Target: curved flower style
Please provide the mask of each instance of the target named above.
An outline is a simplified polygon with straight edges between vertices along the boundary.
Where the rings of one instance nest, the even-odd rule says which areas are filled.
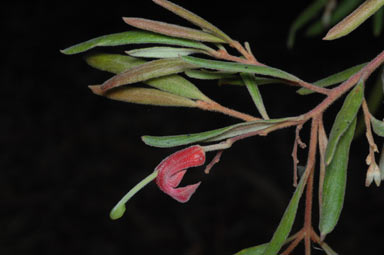
[[[159,171],[156,179],[156,183],[161,190],[176,200],[182,203],[187,202],[199,186],[201,182],[183,187],[177,188],[181,181],[188,168],[203,165],[205,162],[205,151],[201,146],[195,145],[182,150],[176,152],[172,154],[166,158],[156,167],[155,171]]]

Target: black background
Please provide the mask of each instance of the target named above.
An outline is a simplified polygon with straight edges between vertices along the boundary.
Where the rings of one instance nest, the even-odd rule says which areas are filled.
[[[5,30],[2,34],[1,70],[0,167],[0,254],[232,254],[243,248],[269,241],[292,194],[292,162],[290,157],[294,136],[294,129],[282,130],[265,137],[256,137],[240,142],[224,153],[221,161],[209,175],[204,175],[201,168],[189,171],[184,184],[204,180],[188,204],[179,204],[164,194],[152,183],[129,202],[126,215],[118,221],[111,221],[108,217],[109,211],[125,192],[150,173],[161,160],[176,150],[151,148],[141,143],[140,136],[145,134],[164,135],[203,131],[235,123],[236,119],[197,110],[140,106],[112,101],[93,95],[86,86],[102,82],[111,75],[89,68],[79,56],[65,56],[58,51],[79,42],[105,34],[130,30],[122,21],[121,16],[142,17],[189,25],[184,21],[147,0],[125,1],[79,1],[75,3],[48,1],[14,2],[6,4],[1,11],[1,23]],[[177,2],[212,22],[238,41],[249,41],[256,56],[263,63],[286,70],[306,80],[313,81],[350,66],[370,60],[382,50],[383,37],[373,38],[370,21],[349,36],[333,42],[321,41],[320,37],[308,39],[300,32],[294,50],[286,49],[286,39],[289,25],[306,5],[308,1],[255,1],[252,6],[246,1],[221,2],[196,0]],[[381,187],[364,188],[366,166],[364,162],[369,146],[362,136],[352,144],[346,200],[339,226],[326,240],[340,254],[382,254],[384,194]],[[265,103],[271,116],[276,118],[304,113],[321,101],[321,96],[314,95],[303,98],[296,95],[293,88],[277,85],[262,88]],[[212,82],[193,81],[202,91],[220,103],[251,114],[257,114],[246,91],[238,87],[218,87]],[[328,131],[340,102],[328,111],[327,124]],[[295,230],[299,229],[303,221],[302,211],[298,213]],[[302,132],[303,141],[308,138],[308,123]],[[120,52],[129,47],[97,50]],[[316,228],[318,215],[315,201],[314,218]],[[299,246],[297,254],[301,254],[303,249]],[[303,163],[305,158],[304,152],[301,157]],[[313,254],[322,254],[318,249]],[[377,137],[378,146],[382,143]]]

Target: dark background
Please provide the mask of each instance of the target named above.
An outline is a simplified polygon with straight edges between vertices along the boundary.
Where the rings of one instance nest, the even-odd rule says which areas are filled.
[[[201,168],[189,171],[184,184],[204,180],[188,204],[179,204],[164,194],[152,183],[135,196],[128,204],[126,216],[117,221],[111,221],[108,217],[110,209],[129,189],[152,171],[161,160],[176,149],[152,149],[141,142],[140,135],[165,135],[204,131],[239,122],[228,117],[192,109],[181,109],[141,106],[112,101],[93,95],[86,86],[102,82],[111,75],[90,68],[82,60],[81,56],[64,56],[59,50],[80,42],[105,34],[130,30],[120,17],[125,16],[149,18],[187,25],[184,21],[147,0],[126,1],[78,1],[74,3],[47,1],[9,2],[1,9],[2,39],[1,65],[0,172],[0,254],[171,254],[232,254],[243,248],[269,241],[293,192],[291,151],[294,137],[294,129],[282,130],[265,137],[257,137],[242,141],[224,153],[221,161],[209,175],[204,175]],[[383,49],[383,36],[374,39],[369,21],[348,37],[332,42],[322,42],[320,37],[308,39],[300,32],[294,50],[286,49],[286,39],[289,25],[306,5],[308,1],[254,1],[254,6],[243,0],[228,2],[194,0],[177,2],[212,22],[238,41],[249,41],[256,56],[262,62],[295,74],[305,80],[314,81],[344,68],[370,60]],[[364,138],[360,136],[352,145],[346,199],[340,223],[326,241],[341,254],[382,254],[384,194],[382,188],[364,188],[366,166],[364,161],[369,149]],[[267,109],[273,118],[304,113],[321,101],[321,96],[314,95],[303,98],[296,95],[293,88],[277,85],[262,88]],[[202,91],[220,103],[251,114],[257,114],[245,90],[238,87],[218,87],[212,82],[194,81]],[[339,105],[340,101],[328,112],[327,131]],[[303,219],[301,210],[297,218],[295,230],[300,229]],[[308,138],[308,123],[302,132],[303,141]],[[318,215],[315,201],[314,218],[316,228]],[[130,47],[118,47],[119,52]],[[301,254],[303,249],[299,247],[296,254]],[[383,110],[376,116],[383,118]],[[107,48],[98,51],[115,51]],[[305,152],[300,156],[304,163]],[[377,138],[379,147],[383,141]],[[318,249],[313,254],[322,254]]]

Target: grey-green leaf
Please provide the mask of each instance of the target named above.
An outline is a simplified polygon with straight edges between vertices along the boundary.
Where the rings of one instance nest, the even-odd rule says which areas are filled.
[[[277,124],[281,123],[285,121],[296,120],[292,118],[283,118],[281,119],[263,120],[259,120],[241,123],[205,132],[190,134],[167,136],[143,136],[142,139],[145,144],[156,147],[165,148],[169,147],[173,147],[201,142],[209,142],[218,141],[233,137],[251,132],[255,132],[260,131]]]
[[[197,53],[203,53],[205,52],[198,49],[188,48],[163,47],[148,47],[150,48],[133,49],[135,50],[126,51],[127,54],[134,57],[151,58],[176,58],[181,56],[185,56]]]
[[[193,99],[197,99],[205,101],[209,100],[196,86],[184,78],[178,75],[170,75],[166,76],[149,80],[143,82],[148,85],[173,94]],[[85,59],[88,64],[97,69],[106,71],[118,74],[137,66],[146,63],[144,60],[137,59],[129,56],[116,54],[110,54],[100,53],[86,56]]]
[[[354,135],[356,124],[356,116],[344,134],[341,138],[338,144],[332,161],[326,168],[325,179],[324,177],[323,193],[319,226],[322,238],[333,230],[339,219],[342,209],[344,200],[346,184],[347,171],[350,147]]]
[[[98,94],[96,95],[104,96],[110,99],[126,102],[139,104],[161,106],[186,107],[196,107],[196,102],[187,98],[179,96],[166,92],[155,89],[142,88],[122,87],[103,92],[98,84],[94,86],[89,86],[93,93]]]
[[[326,4],[328,0],[315,0],[298,16],[292,24],[290,28],[288,38],[288,43],[287,41],[288,48],[292,48],[293,47],[296,33],[296,31],[303,27],[306,24],[318,14],[323,8]]]
[[[268,243],[263,244],[259,245],[244,249],[234,254],[235,255],[261,255],[263,254],[265,250],[268,245]]]
[[[384,137],[384,121],[381,121],[372,116],[370,117],[372,118],[370,118],[373,130],[378,136]]]
[[[225,41],[218,37],[212,34],[203,31],[190,28],[158,21],[151,20],[140,18],[122,18],[126,23],[134,27],[145,30],[173,37],[189,39],[195,41],[199,41],[217,43],[225,43]]]
[[[202,43],[190,40],[172,37],[168,36],[145,31],[128,31],[126,32],[116,33],[102,36],[83,42],[67,48],[60,51],[63,53],[69,55],[76,54],[87,51],[93,48],[100,46],[116,46],[132,44],[160,44],[173,45],[194,48],[206,50],[210,50],[210,48]]]
[[[180,6],[169,1],[163,0],[153,0],[155,3],[181,17],[198,26],[207,31],[209,31],[213,34],[218,36],[227,42],[231,42],[232,40],[231,38],[218,28],[204,19],[197,15],[187,10]]]
[[[273,237],[264,251],[263,255],[276,255],[279,251],[285,242],[292,228],[295,218],[299,203],[301,197],[307,180],[308,175],[303,175],[297,187],[281,220],[278,227],[274,233]]]
[[[349,68],[337,73],[317,81],[313,83],[315,85],[321,87],[326,87],[334,85],[344,81],[348,79],[354,74],[360,71],[367,63],[362,63],[364,64],[357,65]],[[296,91],[296,92],[301,95],[306,95],[314,93],[313,91],[306,88],[301,88]]]
[[[367,0],[362,4],[350,14],[337,24],[329,30],[323,40],[334,40],[347,35],[353,31],[377,11],[384,5],[384,0]]]
[[[177,58],[170,59],[160,59],[151,61],[134,67],[114,76],[108,80],[103,83],[101,89],[105,91],[114,88],[124,85],[135,83],[169,75],[172,74],[176,74],[195,67],[194,65],[187,63],[181,59]]]
[[[233,72],[247,73],[251,73],[261,75],[269,76],[295,82],[300,81],[300,79],[293,75],[281,70],[275,68],[264,66],[260,66],[245,64],[229,62],[205,59],[188,56],[181,58],[188,63],[192,64],[201,68]]]
[[[263,119],[269,119],[266,109],[264,105],[263,100],[256,81],[254,76],[251,74],[246,74],[242,73],[240,74],[247,88],[250,95],[251,95],[252,99]]]
[[[360,80],[353,90],[349,93],[344,102],[342,107],[338,113],[335,120],[330,133],[329,140],[326,151],[325,158],[326,165],[329,165],[333,159],[339,142],[341,138],[351,124],[355,118],[359,110],[363,100],[364,92],[364,81]]]
[[[196,79],[208,80],[223,79],[233,78],[238,77],[232,72],[222,72],[203,70],[196,70],[192,69],[194,70],[189,70],[185,71],[185,73],[188,77]]]
[[[342,0],[344,1],[339,1],[335,9],[332,13],[330,18],[329,25],[333,26],[334,25],[352,11],[361,3],[361,0]],[[308,36],[316,36],[324,32],[328,27],[329,26],[325,26],[321,19],[314,23],[307,29],[306,34]]]

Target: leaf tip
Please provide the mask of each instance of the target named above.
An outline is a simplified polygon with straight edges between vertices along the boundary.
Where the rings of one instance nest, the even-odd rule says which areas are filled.
[[[102,85],[89,85],[88,87],[94,94],[99,95],[100,95],[104,94],[102,89],[101,86]]]

